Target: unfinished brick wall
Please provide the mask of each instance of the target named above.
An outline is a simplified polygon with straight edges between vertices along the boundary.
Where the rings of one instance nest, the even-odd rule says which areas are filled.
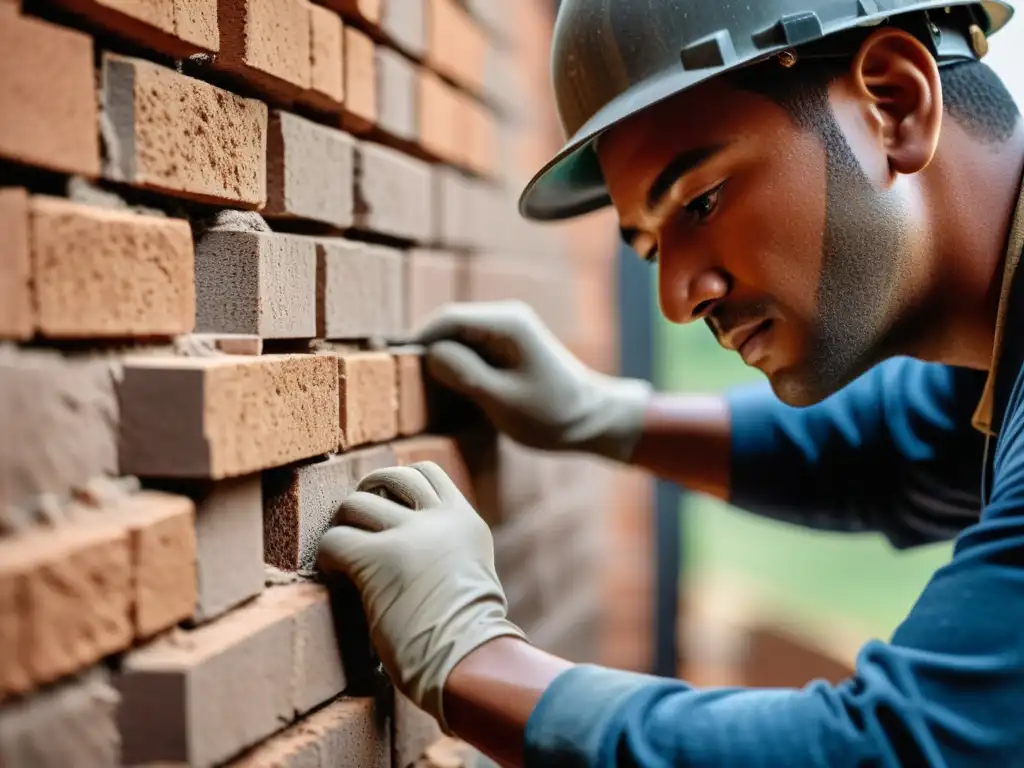
[[[616,366],[610,230],[600,218],[564,230],[526,226],[515,214],[515,196],[541,153],[558,143],[537,58],[551,27],[543,0],[320,0],[23,0],[0,1],[0,464],[0,765],[395,766],[473,762],[459,745],[441,739],[435,723],[379,683],[356,605],[343,587],[329,589],[313,571],[316,541],[359,478],[378,467],[430,459],[445,466],[494,527],[499,568],[516,619],[540,646],[581,661],[606,658],[606,536],[610,510],[625,503],[630,515],[644,510],[612,469],[584,458],[543,456],[473,432],[428,394],[418,350],[396,346],[432,309],[452,300],[525,299],[588,363],[607,371]]]

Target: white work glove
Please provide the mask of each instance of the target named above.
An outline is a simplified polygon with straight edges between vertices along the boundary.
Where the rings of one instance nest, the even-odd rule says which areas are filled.
[[[436,381],[476,403],[498,430],[525,446],[545,450],[589,453],[628,463],[640,436],[651,389],[646,381],[609,377],[589,369],[572,355],[525,302],[506,302],[451,304],[434,313],[414,340],[426,347],[427,371]]]
[[[444,730],[450,734],[443,712],[444,686],[451,671],[465,656],[488,641],[505,635],[526,639],[523,631],[507,620],[507,601],[494,569],[493,543],[490,530],[444,471],[432,462],[375,471],[362,480],[356,491],[343,502],[334,521],[340,524],[326,531],[319,544],[318,564],[323,571],[347,574],[360,592],[374,646],[392,682],[413,702],[437,719]]]

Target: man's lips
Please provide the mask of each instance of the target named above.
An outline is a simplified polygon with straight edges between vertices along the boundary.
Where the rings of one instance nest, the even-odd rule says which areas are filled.
[[[725,348],[737,351],[747,364],[751,365],[764,355],[768,333],[772,326],[772,321],[768,319],[763,319],[737,327],[721,337],[720,341]]]

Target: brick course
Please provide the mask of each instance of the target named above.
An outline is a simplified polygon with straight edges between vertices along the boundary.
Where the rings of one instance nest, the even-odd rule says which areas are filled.
[[[29,238],[29,214],[28,195],[24,189],[9,188],[0,190],[0,229],[6,233],[0,246],[0,338],[17,339],[28,339],[35,329],[35,314],[31,293],[31,268]]]
[[[217,0],[153,0],[143,3],[132,0],[55,0],[61,5],[84,16],[89,22],[138,44],[176,58],[185,58],[194,54],[218,52],[220,45],[220,36],[217,21]]]

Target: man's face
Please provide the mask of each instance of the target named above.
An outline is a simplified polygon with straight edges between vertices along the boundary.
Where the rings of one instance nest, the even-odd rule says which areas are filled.
[[[821,91],[823,118],[811,129],[775,100],[719,82],[708,84],[641,113],[604,136],[597,147],[601,165],[627,241],[644,257],[658,262],[661,308],[671,322],[705,319],[720,343],[766,374],[780,399],[796,406],[814,403],[834,392],[899,346],[900,322],[914,291],[914,268],[908,234],[913,217],[898,183],[892,183],[883,145],[854,97],[844,97],[842,79],[832,89],[832,108]]]

